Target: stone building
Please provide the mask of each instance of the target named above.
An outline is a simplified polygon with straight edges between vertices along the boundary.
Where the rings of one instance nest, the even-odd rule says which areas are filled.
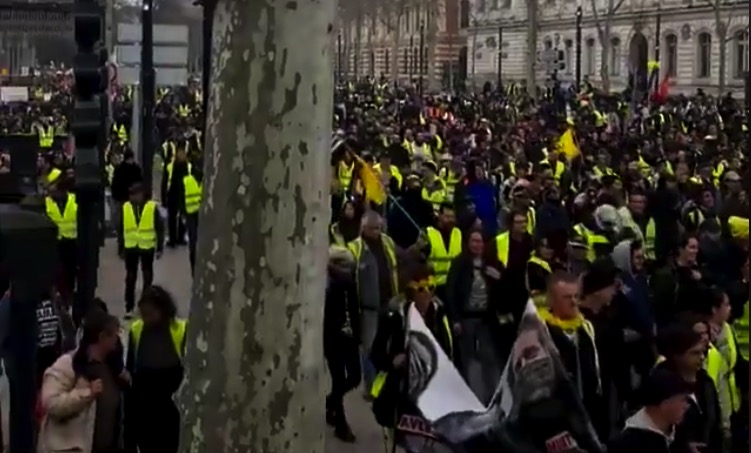
[[[419,78],[421,73],[428,80],[428,72],[432,74],[432,87],[439,88],[450,79],[449,74],[459,70],[458,57],[463,41],[459,32],[459,0],[390,0],[386,5],[369,11],[341,12],[339,19],[340,34],[334,46],[335,71],[343,77],[351,79],[365,76],[384,77],[401,81]],[[423,47],[422,56],[420,51],[421,35]]]
[[[749,70],[749,1],[734,0],[538,0],[537,43],[528,47],[527,5],[525,0],[469,0],[462,3],[463,35],[466,40],[468,77],[483,81],[497,78],[499,55],[502,55],[501,68],[503,80],[525,80],[528,57],[534,58],[538,85],[549,77],[543,60],[553,52],[561,61],[557,77],[565,81],[574,81],[576,69],[576,9],[582,7],[581,74],[596,83],[602,83],[604,69],[613,91],[625,88],[630,73],[645,73],[649,61],[655,60],[656,47],[659,43],[661,75],[670,75],[671,93],[683,92],[689,94],[700,88],[711,94],[716,94],[720,86],[743,95],[744,74]],[[503,29],[501,53],[498,48],[499,27]],[[609,36],[603,36],[607,48],[604,52],[599,33],[606,35],[609,27]],[[592,5],[597,4],[597,14],[593,14]],[[723,45],[725,52],[724,65],[721,56]]]

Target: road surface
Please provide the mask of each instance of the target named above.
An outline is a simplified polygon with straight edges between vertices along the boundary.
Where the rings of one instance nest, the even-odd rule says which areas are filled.
[[[360,392],[352,392],[347,399],[346,406],[352,428],[359,440],[354,444],[345,444],[334,438],[331,430],[327,431],[326,453],[379,453],[384,450],[381,431],[374,421],[368,405],[364,401]],[[168,289],[175,296],[181,316],[187,316],[190,302],[191,283],[188,257],[186,247],[176,250],[166,250],[165,254],[155,265],[155,275],[154,282]],[[122,317],[124,313],[124,263],[117,258],[114,240],[108,240],[107,245],[102,249],[98,295],[107,303],[112,314]],[[0,390],[0,398],[2,398],[3,422],[3,433],[7,433],[8,408],[7,383],[4,378]]]

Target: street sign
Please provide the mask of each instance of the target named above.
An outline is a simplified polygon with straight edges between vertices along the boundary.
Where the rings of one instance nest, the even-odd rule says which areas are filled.
[[[187,25],[171,25],[155,24],[153,28],[153,59],[156,76],[156,84],[160,86],[183,86],[187,84],[188,76],[188,51],[189,29]],[[118,78],[120,83],[124,85],[134,85],[139,83],[140,77],[141,49],[142,27],[140,23],[120,23],[117,27],[116,61],[120,64]]]

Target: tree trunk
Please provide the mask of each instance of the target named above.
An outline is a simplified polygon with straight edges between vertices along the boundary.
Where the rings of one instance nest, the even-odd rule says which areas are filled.
[[[355,81],[359,80],[361,76],[360,70],[362,61],[362,31],[363,19],[362,8],[358,6],[358,10],[356,14],[355,24],[354,59],[354,77]]]
[[[601,47],[600,75],[601,79],[602,89],[605,93],[609,93],[610,89],[610,76],[609,69],[610,47],[609,36],[610,38],[610,24],[611,18],[608,16],[605,20],[604,28],[603,32],[599,34],[599,39]]]
[[[726,78],[727,56],[727,45],[726,36],[722,35],[724,36],[719,36],[719,49],[718,62],[719,66],[718,81],[718,96],[722,96],[725,92]]]
[[[434,0],[432,3],[427,5],[427,14],[426,35],[427,53],[426,57],[427,61],[427,65],[426,86],[428,91],[434,90],[437,86],[436,71],[436,64],[438,45],[438,26],[437,21],[440,16],[440,10],[442,6],[439,0]]]
[[[181,453],[291,452],[324,453],[324,381],[322,343],[322,319],[327,257],[328,184],[333,88],[330,59],[335,0],[317,0],[305,2],[245,2],[219,0],[214,21],[214,48],[205,166],[204,200],[200,214],[201,231],[188,330],[185,384],[181,392],[182,423]]]
[[[527,0],[527,43],[526,78],[527,90],[530,95],[534,98],[537,92],[536,71],[537,39],[538,0]]]
[[[391,56],[392,61],[391,68],[391,79],[394,84],[398,83],[399,77],[399,64],[401,56],[399,51],[401,46],[401,16],[397,16],[393,19],[394,27],[392,31],[393,37]]]

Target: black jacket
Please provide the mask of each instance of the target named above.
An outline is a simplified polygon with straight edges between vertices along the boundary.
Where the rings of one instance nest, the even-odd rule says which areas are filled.
[[[344,329],[347,324],[351,330],[351,338],[360,339],[359,309],[356,290],[354,280],[335,280],[330,278],[326,293],[324,312],[324,354],[328,355],[330,351],[336,349],[339,342],[345,334]]]
[[[697,379],[694,386],[695,392],[690,398],[690,403],[681,423],[676,427],[675,440],[670,450],[677,453],[689,452],[688,444],[694,442],[707,445],[707,453],[722,453],[723,436],[722,432],[719,400],[715,385],[703,369],[698,372]],[[667,363],[663,363],[657,366],[666,367]]]
[[[129,188],[136,183],[143,182],[142,172],[140,166],[136,163],[123,162],[116,167],[114,171],[111,186],[112,195],[113,199],[120,203],[128,202],[129,194]]]
[[[608,446],[607,453],[634,453],[638,452],[651,453],[672,453],[664,435],[654,431],[638,428],[627,428],[618,435]]]

